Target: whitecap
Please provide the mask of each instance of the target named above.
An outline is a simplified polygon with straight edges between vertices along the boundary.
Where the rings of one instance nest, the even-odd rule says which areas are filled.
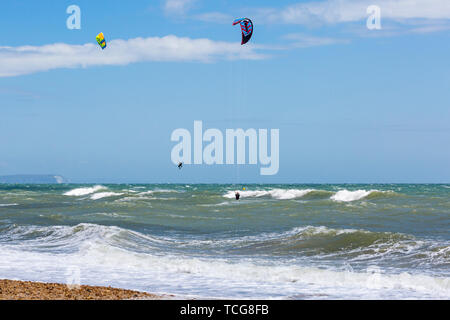
[[[99,192],[101,193],[96,193],[91,196],[90,199],[95,200],[96,200],[108,197],[118,196],[123,195],[123,193],[107,192]]]
[[[106,189],[106,187],[99,185],[95,185],[97,186],[89,187],[77,188],[64,193],[64,195],[69,196],[82,196],[94,193],[100,190]]]
[[[349,202],[358,200],[362,199],[366,197],[372,193],[377,191],[379,190],[368,190],[370,191],[362,190],[351,191],[343,189],[337,192],[329,199],[339,202]]]
[[[239,191],[241,197],[244,198],[257,197],[255,198],[261,197],[265,197],[265,196],[280,200],[286,200],[300,198],[315,190],[313,189],[271,189],[269,190],[257,190]],[[230,191],[223,195],[226,198],[232,199],[235,198],[235,191]]]
[[[17,203],[14,203],[10,204],[0,204],[0,207],[17,206],[18,204]]]

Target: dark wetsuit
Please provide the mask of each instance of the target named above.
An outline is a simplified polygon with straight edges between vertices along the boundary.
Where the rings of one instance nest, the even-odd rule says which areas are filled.
[[[236,200],[239,200],[240,196],[239,192],[236,192],[235,195]]]

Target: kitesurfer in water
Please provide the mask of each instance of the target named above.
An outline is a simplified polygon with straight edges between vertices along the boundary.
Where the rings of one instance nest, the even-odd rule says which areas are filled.
[[[235,196],[236,200],[239,200],[240,196],[240,194],[237,190],[235,193]]]

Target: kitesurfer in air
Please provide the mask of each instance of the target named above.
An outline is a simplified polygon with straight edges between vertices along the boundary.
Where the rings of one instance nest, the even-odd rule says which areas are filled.
[[[183,167],[183,163],[181,162],[179,162],[178,165],[178,169],[181,169]]]

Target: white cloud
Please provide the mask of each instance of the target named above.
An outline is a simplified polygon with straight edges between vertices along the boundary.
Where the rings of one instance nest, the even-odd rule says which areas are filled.
[[[222,23],[226,24],[227,23],[232,24],[230,23],[234,21],[234,18],[230,15],[218,12],[209,12],[207,13],[199,14],[194,17],[195,19],[206,22],[211,22]]]
[[[311,25],[316,24],[333,24],[359,21],[368,18],[366,10],[369,5],[378,5],[381,9],[381,15],[382,19],[390,19],[399,21],[405,19],[450,19],[450,0],[327,0],[325,1],[303,2],[287,6],[280,9],[269,8],[259,9],[255,10],[255,14],[262,22],[271,23],[277,23]]]
[[[318,37],[306,35],[304,34],[297,33],[293,34],[289,34],[284,36],[283,38],[292,41],[291,46],[299,48],[305,48],[318,46],[322,46],[338,44],[345,44],[350,42],[349,40],[324,37]]]
[[[255,46],[242,46],[238,43],[227,42],[204,39],[181,38],[173,35],[162,37],[138,38],[126,40],[119,39],[108,42],[108,47],[103,51],[95,44],[73,45],[59,43],[40,46],[0,47],[0,77],[8,77],[28,74],[62,68],[85,68],[93,66],[118,65],[149,61],[166,61],[209,62],[220,60],[247,59],[263,59],[269,56],[256,52],[259,48]]]
[[[430,25],[426,26],[422,26],[415,28],[414,27],[411,31],[412,33],[423,34],[438,32],[450,30],[450,25]]]
[[[163,7],[165,13],[168,14],[184,14],[191,8],[193,4],[196,0],[165,0]]]

